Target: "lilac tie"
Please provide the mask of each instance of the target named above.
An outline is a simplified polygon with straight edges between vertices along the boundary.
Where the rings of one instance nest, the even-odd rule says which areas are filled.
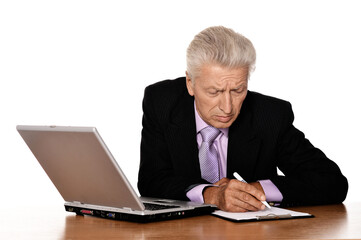
[[[213,142],[217,137],[220,133],[220,132],[221,131],[216,128],[209,126],[200,131],[203,141],[199,149],[199,158],[202,178],[212,183],[219,181],[219,175],[218,156],[217,152],[214,145],[213,146]]]

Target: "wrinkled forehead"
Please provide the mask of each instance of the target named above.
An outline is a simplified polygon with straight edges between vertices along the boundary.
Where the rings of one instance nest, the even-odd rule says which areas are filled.
[[[198,75],[193,79],[197,84],[205,86],[211,86],[219,88],[224,88],[226,87],[237,88],[248,84],[248,67],[234,68],[228,68],[213,64],[209,65],[203,65]]]

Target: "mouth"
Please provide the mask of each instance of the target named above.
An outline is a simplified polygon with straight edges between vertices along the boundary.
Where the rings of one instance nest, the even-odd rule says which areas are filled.
[[[219,122],[226,123],[230,121],[233,117],[233,115],[229,115],[231,116],[216,116],[216,118]]]

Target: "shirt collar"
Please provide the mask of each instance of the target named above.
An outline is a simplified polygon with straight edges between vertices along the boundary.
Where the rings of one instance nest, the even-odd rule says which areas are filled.
[[[209,126],[204,120],[200,117],[196,108],[195,101],[194,104],[195,117],[196,123],[196,128],[197,134],[203,129]],[[229,128],[219,128],[219,129],[223,134],[226,137],[228,137],[228,134]]]

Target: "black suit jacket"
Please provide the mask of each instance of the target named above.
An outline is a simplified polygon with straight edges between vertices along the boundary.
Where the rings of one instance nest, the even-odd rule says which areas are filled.
[[[327,158],[323,152],[316,148],[305,138],[304,134],[293,126],[294,118],[290,103],[282,100],[248,91],[239,116],[229,129],[229,138],[227,154],[227,178],[233,178],[232,173],[236,170],[248,183],[264,179],[269,179],[276,185],[283,195],[283,205],[297,205],[335,203],[341,202],[345,199],[348,188],[347,180],[342,174],[336,164]],[[141,159],[138,180],[138,188],[141,195],[145,196],[187,200],[186,193],[187,189],[194,184],[207,183],[201,176],[196,138],[196,129],[194,107],[194,98],[187,93],[185,77],[174,80],[167,80],[148,86],[145,90],[143,105],[143,125],[141,145]],[[283,172],[285,176],[278,176],[277,167]]]

